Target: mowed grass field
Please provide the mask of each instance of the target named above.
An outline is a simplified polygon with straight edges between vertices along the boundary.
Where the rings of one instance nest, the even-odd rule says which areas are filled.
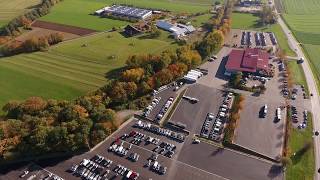
[[[291,151],[290,152],[290,158],[292,162],[292,164],[287,167],[286,174],[286,179],[289,180],[313,180],[314,178],[315,167],[314,156],[314,152],[312,148],[302,155],[298,155],[294,156],[293,153],[297,153],[307,142],[311,142],[313,145],[312,134],[313,136],[312,120],[311,116],[312,117],[311,113],[308,113],[308,124],[306,128],[302,130],[292,127],[290,129],[290,135],[288,143]]]
[[[114,20],[106,18],[101,18],[97,16],[89,15],[101,8],[110,5],[114,3],[121,4],[126,4],[140,7],[166,9],[178,13],[191,13],[204,12],[209,10],[211,8],[208,5],[209,0],[201,0],[199,3],[195,0],[179,0],[175,1],[167,0],[65,0],[55,6],[49,14],[39,19],[46,21],[64,24],[96,30],[101,31],[109,30],[113,27],[120,27],[124,26],[129,23],[124,21]]]
[[[41,96],[45,98],[68,99],[72,99],[89,91],[93,91],[102,86],[107,82],[106,74],[123,67],[128,56],[133,54],[142,53],[159,53],[166,49],[173,49],[178,46],[168,39],[165,39],[164,34],[161,40],[153,39],[125,38],[116,31],[111,33],[101,33],[93,36],[81,38],[63,43],[53,47],[47,52],[39,52],[28,54],[23,54],[11,57],[0,59],[0,83],[2,84],[0,90],[0,108],[9,100],[21,100],[31,96]]]
[[[280,47],[286,51],[287,55],[291,56],[295,56],[295,54],[289,46],[286,36],[282,30],[279,24],[276,24],[268,26],[264,26],[262,27],[258,25],[258,23],[259,17],[256,16],[252,14],[244,13],[233,13],[232,16],[232,28],[235,29],[252,30],[268,32],[274,32],[279,43]]]
[[[5,25],[11,20],[27,11],[29,9],[33,6],[38,4],[41,3],[41,0],[0,0],[0,27],[1,27]]]
[[[317,77],[318,81],[318,85],[320,85],[320,62],[319,64],[320,50],[320,1],[318,0],[302,0],[304,1],[296,0],[283,0],[284,10],[282,15],[296,37],[298,41],[302,44],[307,56],[308,56],[310,61],[313,66],[313,71]]]

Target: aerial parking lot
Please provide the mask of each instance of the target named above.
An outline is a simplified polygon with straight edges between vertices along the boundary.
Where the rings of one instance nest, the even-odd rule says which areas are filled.
[[[262,154],[275,159],[276,157],[281,155],[284,137],[284,130],[285,126],[284,123],[286,115],[286,109],[279,106],[283,105],[276,100],[272,100],[272,98],[264,99],[260,99],[250,96],[246,96],[244,101],[243,110],[241,110],[239,124],[236,131],[234,143]],[[277,107],[281,109],[281,116],[280,121],[277,117],[276,111]],[[263,118],[261,114],[267,104],[267,113]]]
[[[227,41],[230,46],[237,48],[242,48],[246,47],[255,48],[266,48],[276,46],[278,45],[278,43],[274,33],[270,32],[263,32],[257,31],[245,30],[233,29],[230,34],[231,34]]]
[[[195,134],[200,134],[201,127],[205,120],[208,113],[212,113],[216,115],[222,102],[223,98],[223,91],[202,85],[196,84],[189,87],[188,88],[184,95],[190,97],[197,98],[199,102],[193,103],[186,99],[182,98],[177,107],[174,113],[168,122],[178,123],[180,122],[186,126],[186,130],[190,131],[190,133]]]
[[[184,142],[184,146],[180,152],[178,160],[190,165],[196,167],[205,171],[215,173],[216,175],[224,177],[226,179],[235,179],[240,180],[257,179],[261,180],[276,179],[283,179],[283,175],[279,166],[268,161],[261,160],[254,157],[231,150],[218,147],[205,143],[196,144],[192,144],[191,138],[189,141]]]

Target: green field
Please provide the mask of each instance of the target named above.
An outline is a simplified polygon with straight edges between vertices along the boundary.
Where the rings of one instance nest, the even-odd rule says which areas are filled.
[[[200,27],[206,23],[207,22],[213,17],[213,14],[206,14],[198,16],[197,16],[191,19],[191,24],[196,27]]]
[[[300,156],[296,155],[297,156],[293,156],[293,152],[294,153],[298,151],[303,147],[305,143],[309,141],[313,142],[312,136],[313,134],[312,121],[311,117],[311,113],[308,113],[308,123],[307,128],[303,130],[299,130],[295,128],[290,129],[289,146],[291,151],[290,155],[291,161],[292,159],[292,164],[287,167],[286,174],[286,179],[289,180],[310,180],[314,179],[313,176],[315,171],[314,152],[312,148],[307,151],[304,155]]]
[[[293,60],[289,60],[291,61],[288,61],[288,67],[292,70],[290,71],[294,73],[292,77],[293,77],[294,83],[300,85],[304,85],[306,93],[307,94],[309,94],[309,92],[305,76],[304,72],[301,66],[302,65],[297,64],[297,61]]]
[[[39,4],[42,1],[40,0],[0,0],[0,27],[7,24],[9,21],[22,14],[28,10],[30,8],[35,5]]]
[[[63,43],[53,47],[47,52],[40,52],[28,54],[23,54],[11,57],[0,59],[0,82],[2,85],[0,89],[0,106],[10,100],[16,99],[21,100],[31,96],[42,96],[46,98],[71,99],[76,97],[89,91],[95,90],[105,84],[107,80],[105,77],[107,72],[110,78],[112,71],[120,68],[124,66],[125,61],[129,55],[137,53],[158,53],[166,49],[177,48],[176,44],[172,43],[172,40],[166,39],[166,35],[165,31],[160,39],[139,39],[139,37],[129,38],[125,38],[117,32],[111,33],[101,33],[93,36],[81,38]]]
[[[108,30],[114,27],[120,27],[128,24],[128,22],[116,20],[105,18],[100,18],[97,16],[89,15],[92,13],[101,8],[114,3],[132,5],[140,7],[166,9],[171,11],[180,13],[184,12],[189,13],[203,12],[208,11],[210,7],[205,4],[201,4],[201,2],[208,2],[208,0],[203,0],[199,3],[194,3],[197,1],[191,0],[181,0],[173,2],[169,0],[65,0],[53,7],[52,11],[47,15],[41,18],[41,20],[64,24],[76,26],[101,31]]]
[[[296,0],[283,0],[284,8],[282,15],[294,34],[298,41],[302,44],[307,56],[308,56],[310,61],[313,66],[313,72],[317,75],[318,85],[320,81],[320,67],[319,63],[320,49],[320,1],[318,0],[302,0],[304,1]]]
[[[266,26],[262,27],[258,25],[258,20],[260,19],[256,16],[252,14],[242,13],[233,13],[232,16],[232,28],[235,29],[253,30],[260,31],[269,32],[267,31],[274,32],[276,36],[276,37],[281,48],[285,50],[288,56],[295,56],[295,54],[291,49],[288,44],[287,38],[286,37],[279,24],[269,25],[271,26]]]

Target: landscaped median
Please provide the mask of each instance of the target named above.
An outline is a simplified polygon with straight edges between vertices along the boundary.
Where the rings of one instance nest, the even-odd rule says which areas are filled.
[[[289,129],[288,146],[287,151],[288,155],[286,171],[286,179],[289,180],[295,179],[312,180],[314,176],[315,168],[314,154],[313,147],[313,133],[312,114],[308,111],[307,127],[304,129],[298,129],[292,126],[290,122]]]
[[[229,120],[225,129],[224,132],[223,144],[232,144],[233,142],[235,131],[236,128],[240,119],[240,112],[243,107],[244,96],[240,95],[241,94],[234,93],[234,97],[235,97],[233,102],[232,107],[230,111],[230,115]]]
[[[168,121],[171,117],[177,107],[178,104],[185,93],[187,89],[184,89],[184,91],[183,89],[175,99],[172,106],[171,105],[168,111],[164,116],[160,122],[159,123],[162,128]]]

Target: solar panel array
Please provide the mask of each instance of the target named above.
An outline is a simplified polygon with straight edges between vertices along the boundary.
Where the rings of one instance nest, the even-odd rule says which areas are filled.
[[[136,18],[143,19],[151,15],[152,13],[152,11],[151,10],[143,9],[132,7],[118,5],[114,5],[107,9],[106,10],[107,13],[112,13],[112,14],[125,16],[132,17]]]

